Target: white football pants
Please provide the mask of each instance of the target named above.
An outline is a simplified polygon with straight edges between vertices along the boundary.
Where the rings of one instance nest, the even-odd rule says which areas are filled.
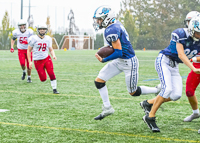
[[[161,96],[164,98],[169,98],[174,101],[178,100],[182,95],[182,79],[179,73],[178,64],[179,63],[175,62],[175,66],[174,67],[170,66],[170,62],[172,62],[168,57],[163,54],[159,54],[157,58],[156,59],[155,64],[155,68],[157,71],[161,84],[162,89],[161,90],[159,94]]]
[[[138,72],[139,64],[138,60],[136,56],[132,57],[134,58],[126,59],[124,59],[118,58],[108,63],[102,68],[97,77],[105,81],[107,81],[111,78],[123,72],[125,73],[125,79],[127,87],[128,92],[131,93],[135,91],[136,91],[137,87],[138,79]]]

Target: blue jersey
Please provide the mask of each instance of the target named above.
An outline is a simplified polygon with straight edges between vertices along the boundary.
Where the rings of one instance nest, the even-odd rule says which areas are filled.
[[[129,40],[129,36],[126,30],[122,24],[118,21],[116,21],[116,22],[112,24],[105,29],[104,35],[107,42],[110,46],[112,46],[112,42],[113,42],[119,39],[121,43],[122,49],[122,57],[119,57],[123,59],[128,59],[134,57],[135,55],[135,53],[131,44]]]
[[[190,59],[196,55],[200,52],[200,41],[194,41],[192,37],[189,36],[188,29],[186,28],[179,28],[175,30],[174,30],[171,35],[171,40],[169,46],[160,52],[161,53],[168,56],[173,60],[179,63],[183,63],[182,62],[178,57],[178,55],[176,47],[176,43],[178,43],[182,44],[184,48],[184,52],[186,56]]]

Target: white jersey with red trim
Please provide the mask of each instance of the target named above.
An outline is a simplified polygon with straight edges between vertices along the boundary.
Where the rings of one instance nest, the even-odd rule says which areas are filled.
[[[48,57],[48,52],[50,47],[52,47],[52,38],[49,36],[47,35],[46,34],[42,40],[38,35],[34,35],[32,36],[28,39],[29,46],[33,47],[33,60],[40,60],[44,59]]]
[[[15,29],[14,31],[13,29],[12,35],[13,33],[13,37],[17,38],[17,48],[20,49],[27,49],[28,47],[28,46],[27,42],[29,37],[33,35],[33,30],[31,29],[26,29],[26,30],[23,34],[19,29]]]

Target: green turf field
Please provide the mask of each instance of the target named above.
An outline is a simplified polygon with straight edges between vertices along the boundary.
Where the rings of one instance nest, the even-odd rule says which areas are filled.
[[[98,62],[94,55],[96,51],[89,51],[85,50],[77,51],[55,51],[58,60],[54,62],[54,69],[57,79],[59,95],[53,95],[49,78],[45,83],[41,83],[35,69],[32,70],[32,83],[27,83],[21,80],[22,71],[18,60],[17,51],[12,54],[8,51],[0,51],[0,109],[7,109],[11,111],[0,113],[0,142],[32,142],[37,143],[42,142],[44,143],[49,142],[60,143],[58,142],[89,143],[150,143],[154,142],[161,143],[184,142],[200,142],[200,136],[197,132],[200,127],[200,118],[189,123],[182,122],[184,118],[192,113],[192,111],[185,95],[185,84],[187,75],[190,71],[189,68],[182,64],[179,66],[181,75],[183,78],[183,91],[182,98],[176,102],[166,103],[161,106],[165,109],[159,109],[157,113],[157,124],[162,133],[152,133],[142,119],[144,113],[139,104],[142,100],[154,98],[154,94],[137,97],[131,97],[127,91],[123,73],[115,77],[107,82],[110,100],[115,112],[112,116],[107,117],[101,121],[95,121],[93,118],[101,113],[102,102],[99,93],[94,84],[94,80],[100,70],[105,64]],[[139,81],[138,85],[155,86],[159,83],[157,73],[154,67],[154,61],[159,51],[136,51],[140,66],[139,71]],[[198,100],[200,100],[200,90],[198,87],[196,92]]]

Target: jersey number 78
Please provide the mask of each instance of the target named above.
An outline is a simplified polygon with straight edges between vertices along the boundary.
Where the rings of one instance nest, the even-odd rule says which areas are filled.
[[[46,43],[39,43],[37,44],[41,46],[39,47],[38,51],[40,51],[42,48],[42,51],[46,51]]]

